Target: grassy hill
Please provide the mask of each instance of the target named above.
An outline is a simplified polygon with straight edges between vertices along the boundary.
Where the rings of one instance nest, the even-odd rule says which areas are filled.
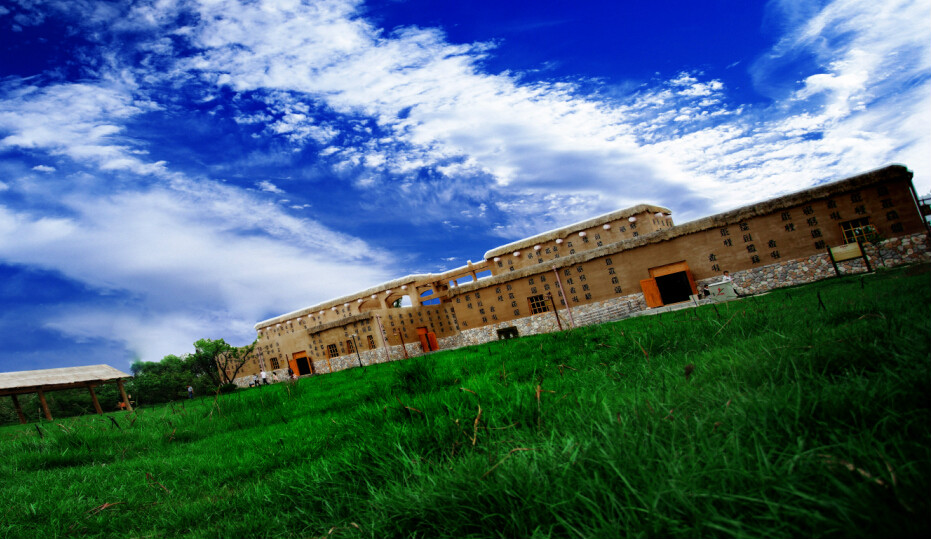
[[[728,303],[439,353],[424,357],[160,407],[0,429],[0,537],[570,537],[666,536],[823,537],[923,536],[931,530],[931,417],[928,400],[931,393],[931,282],[926,269],[910,268],[828,281]]]

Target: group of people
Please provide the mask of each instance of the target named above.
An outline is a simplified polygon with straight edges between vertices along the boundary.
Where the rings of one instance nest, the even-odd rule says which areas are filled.
[[[268,385],[269,383],[267,372],[263,369],[259,374],[254,374],[251,382],[250,383],[250,387],[257,387],[260,385]],[[194,398],[194,387],[190,385],[186,387],[189,400]],[[289,366],[288,371],[288,380],[297,378],[292,370]],[[279,381],[277,373],[273,373],[275,383]],[[120,402],[121,409],[126,406],[124,403]]]
[[[269,381],[267,372],[263,369],[262,369],[259,374],[254,374],[251,382],[249,387],[256,387],[260,385],[268,385]],[[296,377],[292,369],[289,366],[287,375],[289,380],[295,379]],[[277,373],[273,373],[274,381],[275,383],[280,381]]]
[[[267,385],[269,384],[267,372],[264,369],[260,371],[259,375],[254,374],[250,387],[256,387],[260,385]]]

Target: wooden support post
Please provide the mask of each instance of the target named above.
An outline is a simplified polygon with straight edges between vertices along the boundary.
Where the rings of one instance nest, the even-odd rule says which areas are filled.
[[[25,416],[23,412],[20,404],[16,394],[11,395],[13,403],[15,408],[21,424],[26,424],[27,422]]]
[[[553,295],[548,292],[547,295],[552,307],[557,323],[559,331],[562,331],[562,326],[558,312]]]
[[[401,330],[396,330],[394,333],[398,335],[404,355],[405,359],[409,359],[409,356],[406,350],[406,344],[403,338],[403,329]]]
[[[52,417],[43,391],[39,390],[38,394],[43,411],[47,420],[52,421]]]
[[[561,298],[565,303],[567,311],[570,324],[571,327],[574,328],[575,324],[570,304],[570,300],[565,294],[561,281],[557,267],[553,264],[552,268],[556,277],[557,282]]]
[[[131,412],[133,409],[125,391],[122,379],[118,379],[117,384],[120,391],[121,397],[123,401],[126,406],[126,410]]]
[[[385,362],[390,362],[390,354],[386,334],[383,326],[380,319],[380,315],[375,315],[376,324],[378,328],[378,332],[381,338],[382,344],[384,349],[386,353],[386,358]]]
[[[90,393],[95,410],[98,415],[102,415],[103,413],[98,399],[94,390],[93,385],[89,384],[88,383],[87,387]]]
[[[362,362],[358,344],[356,338],[356,334],[351,335],[353,346],[357,355],[357,357],[360,367],[362,367],[364,372],[366,372],[365,367]]]

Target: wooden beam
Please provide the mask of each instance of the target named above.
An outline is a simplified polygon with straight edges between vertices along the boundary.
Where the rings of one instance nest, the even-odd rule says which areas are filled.
[[[39,390],[38,393],[41,405],[47,420],[52,421],[52,417],[43,391]]]
[[[103,412],[99,403],[98,399],[94,390],[93,385],[88,384],[87,387],[91,395],[95,410],[98,415],[103,415]]]
[[[117,384],[123,401],[126,406],[126,410],[131,412],[133,409],[125,391],[122,379],[118,379]]]
[[[21,424],[26,424],[27,422],[25,416],[23,412],[20,404],[16,395],[11,395],[13,403],[19,418]]]

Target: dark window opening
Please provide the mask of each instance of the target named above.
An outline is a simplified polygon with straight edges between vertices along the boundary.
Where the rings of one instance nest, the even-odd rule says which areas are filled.
[[[516,327],[512,326],[510,327],[504,328],[497,330],[498,340],[505,340],[519,337],[519,333]]]

